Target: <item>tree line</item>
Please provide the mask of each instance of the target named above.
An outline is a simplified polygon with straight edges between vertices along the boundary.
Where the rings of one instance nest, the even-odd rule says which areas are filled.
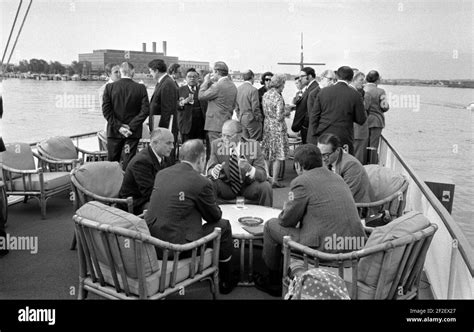
[[[49,63],[43,59],[36,59],[35,58],[28,60],[21,60],[18,65],[13,66],[9,66],[8,71],[27,73],[27,72],[40,74],[66,74],[70,75],[79,74],[83,74],[86,72],[90,72],[90,63],[86,62],[82,62],[74,61],[69,65],[64,65],[57,61],[50,61]]]

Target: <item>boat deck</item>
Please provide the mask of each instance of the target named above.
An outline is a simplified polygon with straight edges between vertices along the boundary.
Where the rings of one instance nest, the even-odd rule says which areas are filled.
[[[38,202],[34,199],[30,199],[27,203],[19,202],[10,206],[6,232],[15,236],[38,236],[38,251],[35,255],[27,251],[11,250],[9,254],[0,259],[0,299],[77,299],[78,267],[77,251],[69,250],[73,236],[73,207],[68,195],[64,194],[49,199],[47,206],[47,219],[41,220]],[[258,290],[254,287],[240,286],[227,295],[219,295],[219,299],[278,299]],[[290,159],[286,164],[285,177],[282,182],[286,188],[274,189],[274,207],[281,209],[288,196],[290,181],[297,175],[293,169],[293,163]],[[201,284],[186,288],[184,295],[175,295],[168,297],[174,299],[211,299],[207,281]],[[433,299],[428,282],[423,278],[420,285],[421,289],[420,299]],[[254,253],[254,270],[264,272],[264,266],[261,256],[261,249],[257,248]],[[238,249],[233,258],[236,273],[238,270]],[[87,299],[99,299],[99,297],[90,293]]]

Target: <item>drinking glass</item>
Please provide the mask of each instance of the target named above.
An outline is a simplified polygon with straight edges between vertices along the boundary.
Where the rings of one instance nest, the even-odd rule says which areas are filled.
[[[193,93],[189,93],[189,98],[191,98],[191,101],[190,99],[189,104],[194,104],[194,94]]]
[[[239,209],[244,209],[245,207],[245,198],[241,196],[238,196],[236,199],[236,207]]]

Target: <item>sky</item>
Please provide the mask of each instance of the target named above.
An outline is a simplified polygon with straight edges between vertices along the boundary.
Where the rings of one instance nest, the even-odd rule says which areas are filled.
[[[304,32],[304,56],[306,62],[325,62],[325,66],[315,67],[317,73],[329,68],[336,69],[343,65],[356,67],[364,72],[375,69],[385,78],[448,79],[474,79],[473,66],[473,15],[473,0],[429,1],[392,1],[356,0],[352,1],[308,0],[257,0],[253,1],[235,0],[155,0],[121,1],[99,0],[88,1],[68,0],[34,0],[11,62],[34,58],[59,61],[66,64],[78,59],[78,53],[90,53],[96,49],[142,50],[142,42],[147,42],[147,50],[151,51],[153,41],[157,41],[157,51],[161,53],[162,41],[166,39],[168,55],[178,56],[181,60],[225,61],[231,70],[244,70],[249,68],[256,72],[270,71],[274,72],[299,73],[299,66],[278,66],[277,62],[300,62],[300,33]],[[0,45],[3,52],[20,0],[0,0],[1,21],[0,26]],[[17,24],[17,31],[29,0],[24,0]]]

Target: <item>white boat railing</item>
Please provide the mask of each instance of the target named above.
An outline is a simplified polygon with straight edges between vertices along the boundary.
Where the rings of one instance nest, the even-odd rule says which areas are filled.
[[[433,239],[427,254],[424,268],[432,289],[432,293],[436,299],[474,299],[474,255],[473,250],[464,234],[452,217],[427,186],[408,165],[388,141],[382,136],[379,149],[379,164],[401,173],[408,178],[409,184],[406,200],[406,211],[416,210],[422,212],[432,223],[436,223],[439,228]]]

